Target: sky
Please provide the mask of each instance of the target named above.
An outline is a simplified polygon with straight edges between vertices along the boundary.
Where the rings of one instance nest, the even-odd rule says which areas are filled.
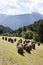
[[[0,0],[0,14],[15,15],[20,14],[25,14],[35,12],[39,12],[37,13],[43,14],[43,0]]]

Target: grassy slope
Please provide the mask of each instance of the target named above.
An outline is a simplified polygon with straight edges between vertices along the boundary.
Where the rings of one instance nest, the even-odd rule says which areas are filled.
[[[31,54],[25,52],[24,56],[19,55],[17,52],[16,44],[17,42],[12,44],[9,42],[2,40],[0,36],[0,65],[43,65],[43,45],[39,46],[39,48],[36,44],[36,50],[32,50],[31,53]],[[17,39],[19,39],[18,37]]]

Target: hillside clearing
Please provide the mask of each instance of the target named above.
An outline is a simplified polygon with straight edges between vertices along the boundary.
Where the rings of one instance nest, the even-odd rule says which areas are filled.
[[[17,53],[17,49],[16,45],[17,41],[15,44],[15,42],[12,44],[9,42],[1,39],[1,36],[0,39],[0,65],[43,65],[43,45],[38,46],[36,43],[36,50],[32,50],[31,53],[32,54],[30,54],[26,52],[25,51],[24,56],[21,55]],[[16,40],[17,38],[17,40],[21,38],[17,37]],[[13,37],[12,37],[13,39],[15,38]]]

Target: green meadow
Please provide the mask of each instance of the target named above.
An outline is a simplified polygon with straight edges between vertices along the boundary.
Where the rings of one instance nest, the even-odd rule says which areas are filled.
[[[43,45],[38,46],[36,43],[36,50],[32,50],[31,53],[32,54],[30,54],[25,51],[23,52],[25,52],[24,55],[25,56],[23,56],[19,54],[18,55],[17,48],[17,42],[20,38],[21,37],[12,37],[12,39],[16,38],[18,40],[16,42],[12,43],[8,42],[9,41],[2,40],[2,36],[0,36],[0,65],[43,65]],[[25,39],[23,38],[22,38],[23,40]]]

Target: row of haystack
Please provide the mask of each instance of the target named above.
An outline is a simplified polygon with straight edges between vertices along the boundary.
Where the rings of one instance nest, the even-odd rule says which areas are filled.
[[[35,47],[36,43],[37,42],[28,40],[23,41],[23,42],[22,44],[22,39],[20,39],[17,44],[18,53],[22,55],[23,55],[24,51],[24,50],[29,53],[31,53],[31,50],[34,49],[35,51]],[[40,46],[40,43],[38,43],[38,46]]]
[[[13,43],[16,42],[16,37],[15,39],[9,38],[3,36],[2,39],[9,42]]]
[[[35,51],[36,42],[34,41],[28,40],[24,40],[24,42],[21,38],[20,40],[18,40],[17,46],[17,50],[19,54],[23,55],[24,54],[24,50],[29,53],[31,53],[31,50],[34,49]],[[16,42],[17,39],[16,38],[14,39],[6,37],[3,36],[2,39],[9,42],[13,43]],[[40,43],[38,41],[38,46],[40,46]]]

